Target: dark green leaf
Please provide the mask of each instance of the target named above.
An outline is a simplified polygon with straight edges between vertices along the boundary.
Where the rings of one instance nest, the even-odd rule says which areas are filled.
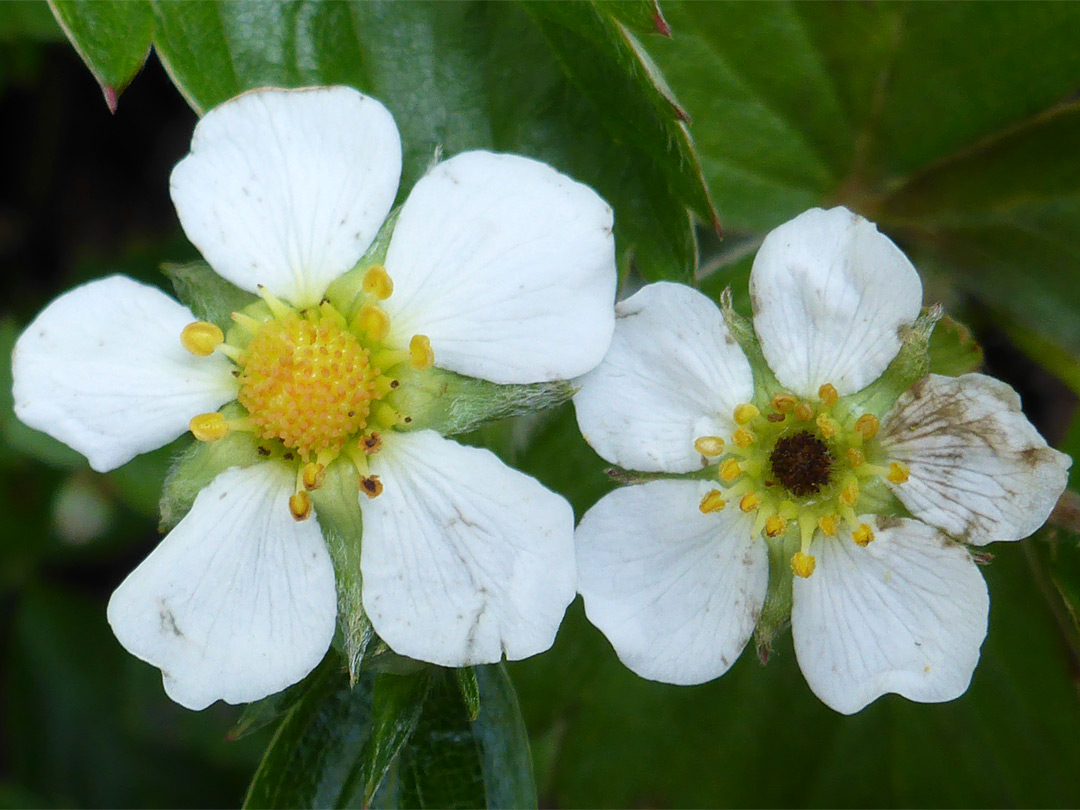
[[[110,110],[115,112],[118,98],[141,68],[149,53],[153,28],[153,17],[148,3],[143,0],[95,0],[89,3],[82,0],[48,0],[64,31],[100,85]]]
[[[600,12],[611,16],[638,34],[661,34],[665,36],[672,34],[657,0],[593,0]]]

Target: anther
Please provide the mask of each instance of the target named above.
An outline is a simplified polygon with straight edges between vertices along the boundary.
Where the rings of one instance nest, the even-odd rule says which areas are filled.
[[[198,415],[192,418],[189,423],[189,429],[196,439],[203,442],[212,442],[224,438],[229,432],[229,425],[223,415],[215,412]]]
[[[849,478],[845,483],[839,495],[839,500],[845,505],[853,507],[858,500],[859,492],[858,481],[854,478]]]
[[[779,514],[774,514],[767,519],[765,523],[765,532],[768,537],[773,538],[783,535],[787,528],[787,520]]]
[[[852,533],[852,540],[861,547],[865,547],[874,540],[874,534],[871,528],[868,524],[862,523]]]
[[[771,405],[774,410],[781,414],[786,414],[792,412],[798,403],[797,399],[794,395],[787,393],[778,393],[773,396],[771,400]]]
[[[379,300],[385,300],[393,294],[393,282],[383,265],[373,265],[367,269],[362,280],[362,289]]]
[[[361,437],[358,444],[360,449],[367,455],[372,455],[378,453],[382,447],[382,440],[380,434],[373,430],[372,432]]]
[[[866,440],[871,440],[876,436],[880,428],[880,423],[877,417],[872,414],[864,414],[856,420],[854,427],[855,432],[861,435]]]
[[[835,437],[839,432],[840,428],[839,424],[825,413],[820,413],[815,421],[823,438],[827,440]]]
[[[304,488],[309,491],[317,489],[321,486],[325,477],[325,468],[322,464],[315,462],[308,462],[302,469],[302,483]]]
[[[354,320],[354,328],[367,333],[374,341],[383,341],[389,333],[391,324],[388,314],[378,306],[367,304],[362,306]]]
[[[760,414],[759,408],[750,403],[741,403],[735,407],[733,417],[736,424],[742,426],[746,425]]]
[[[722,438],[715,436],[703,436],[698,438],[694,442],[694,449],[703,456],[712,457],[723,455],[725,442]]]
[[[837,404],[839,397],[837,389],[831,383],[826,383],[819,388],[818,394],[819,398],[823,405],[830,408]]]
[[[762,500],[755,492],[749,492],[742,497],[739,504],[740,509],[745,513],[753,512],[761,506]]]
[[[791,567],[794,574],[802,578],[807,578],[812,575],[816,567],[816,560],[812,555],[799,551],[792,556],[791,563]]]
[[[199,321],[189,324],[181,331],[180,341],[183,347],[190,353],[200,357],[206,357],[212,354],[216,348],[224,342],[224,336],[222,330],[212,323]]]
[[[744,427],[738,427],[733,434],[733,440],[736,445],[741,448],[747,448],[753,445],[756,439],[754,433]]]
[[[370,475],[360,479],[359,484],[361,490],[372,500],[383,492],[384,487],[378,476]]]
[[[910,474],[910,470],[907,464],[900,462],[891,462],[889,466],[889,471],[886,477],[888,481],[894,484],[902,484],[908,481]]]
[[[302,490],[292,495],[289,499],[289,510],[293,517],[297,521],[302,521],[306,519],[310,516],[312,510],[310,498],[306,491]]]
[[[719,472],[720,479],[727,483],[730,483],[737,479],[742,473],[742,469],[739,461],[733,458],[729,458],[720,465]]]
[[[806,402],[799,402],[794,408],[793,412],[796,419],[803,422],[810,422],[814,416],[814,409],[812,405]]]
[[[703,497],[699,505],[700,511],[705,514],[722,511],[725,507],[727,502],[723,499],[723,494],[720,490],[712,489]]]
[[[434,357],[429,338],[423,335],[417,334],[412,337],[409,344],[410,360],[411,367],[421,371],[430,369],[434,363]]]
[[[857,448],[849,448],[846,452],[846,456],[852,468],[857,468],[864,464],[865,460],[863,452]]]
[[[822,533],[830,537],[835,536],[837,532],[837,526],[839,519],[837,515],[829,514],[819,518],[818,522],[818,526]]]

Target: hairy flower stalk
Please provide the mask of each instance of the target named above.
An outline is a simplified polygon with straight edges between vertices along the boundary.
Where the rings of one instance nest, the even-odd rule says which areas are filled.
[[[750,278],[753,324],[688,288],[668,283],[651,284],[618,306],[615,338],[604,363],[583,378],[574,402],[582,432],[601,456],[625,468],[667,476],[610,493],[586,514],[577,531],[579,585],[589,618],[606,634],[627,666],[645,677],[676,683],[699,683],[725,673],[756,629],[761,651],[790,620],[797,659],[814,693],[836,710],[851,714],[888,691],[931,703],[955,698],[967,689],[987,627],[988,594],[967,547],[1025,538],[1045,521],[1066,483],[1070,459],[1048,446],[1021,413],[1019,398],[1007,385],[977,373],[951,378],[928,373],[927,342],[940,311],[920,313],[922,292],[917,273],[900,251],[870,223],[843,208],[808,211],[765,237]]]

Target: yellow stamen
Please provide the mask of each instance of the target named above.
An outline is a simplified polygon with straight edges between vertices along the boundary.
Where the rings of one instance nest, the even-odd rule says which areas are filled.
[[[361,478],[359,483],[361,491],[371,499],[377,497],[382,493],[384,488],[378,476],[372,475]]]
[[[747,448],[754,444],[755,440],[755,436],[751,431],[744,427],[738,427],[733,434],[733,440],[736,445],[741,448]]]
[[[866,440],[871,440],[876,436],[880,428],[880,423],[877,417],[872,414],[864,414],[855,421],[854,428],[855,432],[859,434]]]
[[[362,289],[379,300],[385,300],[391,296],[394,288],[392,280],[383,265],[373,265],[365,272],[362,282]]]
[[[889,466],[889,471],[886,477],[889,482],[896,484],[902,484],[908,481],[910,474],[910,470],[907,464],[900,462],[891,462]]]
[[[821,517],[818,521],[818,526],[824,535],[831,537],[837,534],[837,526],[839,519],[837,515],[829,514]]]
[[[834,438],[839,432],[840,428],[839,424],[825,413],[820,413],[815,421],[823,438],[827,440]]]
[[[368,304],[361,307],[354,321],[354,329],[366,332],[373,340],[380,341],[384,340],[389,333],[391,324],[388,314],[378,306]]]
[[[736,424],[742,426],[747,424],[760,414],[759,408],[750,403],[741,403],[735,407],[733,417]]]
[[[290,512],[296,521],[302,521],[308,518],[312,511],[310,498],[306,491],[302,490],[292,495],[289,499],[289,506]]]
[[[814,409],[812,405],[806,402],[800,402],[795,407],[793,412],[796,419],[803,422],[809,422],[813,419],[814,413]]]
[[[228,423],[223,415],[215,412],[198,415],[192,418],[189,423],[189,429],[196,439],[203,442],[211,442],[219,440],[228,435],[230,428]]]
[[[722,438],[715,436],[702,436],[694,441],[694,447],[701,455],[709,457],[723,455],[725,442]]]
[[[791,567],[794,574],[803,578],[807,578],[811,576],[816,567],[816,559],[812,556],[806,553],[799,551],[794,554],[791,560]]]
[[[765,523],[765,532],[768,537],[774,538],[784,534],[787,528],[787,520],[779,514],[774,514],[767,519]]]
[[[305,490],[314,490],[319,488],[322,484],[325,477],[325,468],[322,464],[315,462],[309,462],[302,467],[302,484]]]
[[[771,405],[774,410],[781,414],[787,414],[792,412],[798,403],[797,399],[794,395],[787,393],[778,393],[771,398]]]
[[[726,502],[723,498],[723,494],[720,490],[714,489],[708,492],[702,499],[699,505],[700,512],[707,514],[723,510],[726,506]]]
[[[860,449],[852,447],[847,450],[846,453],[847,458],[852,468],[857,468],[864,464],[865,460],[864,454]]]
[[[818,392],[819,398],[823,405],[830,408],[837,404],[839,397],[837,389],[831,383],[826,383],[820,387]]]
[[[857,479],[853,478],[849,478],[845,483],[839,495],[839,500],[848,506],[853,507],[858,500],[859,490]]]
[[[741,498],[739,506],[744,513],[748,513],[756,510],[761,506],[762,500],[755,492],[749,492]]]
[[[401,413],[396,410],[385,402],[378,402],[371,408],[371,420],[385,429],[393,427],[403,423],[404,419]]]
[[[861,547],[865,547],[874,540],[874,533],[868,524],[862,523],[852,533],[852,540]]]
[[[742,469],[738,460],[733,458],[729,458],[720,465],[719,471],[720,479],[727,483],[730,483],[737,479],[742,473]]]
[[[418,334],[413,336],[409,344],[410,360],[411,367],[421,371],[430,369],[434,363],[434,357],[429,338],[423,335]]]
[[[181,331],[180,341],[183,347],[192,354],[201,357],[206,357],[212,354],[216,348],[224,342],[224,336],[222,330],[212,323],[199,321],[189,324]]]

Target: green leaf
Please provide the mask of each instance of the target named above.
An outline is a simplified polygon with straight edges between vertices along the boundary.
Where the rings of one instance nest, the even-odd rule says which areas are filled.
[[[455,670],[459,688],[466,710],[469,721],[474,722],[478,719],[480,711],[480,699],[478,679],[474,667],[464,667]]]
[[[604,13],[604,5],[589,3],[537,3],[526,4],[561,61],[570,79],[598,109],[605,124],[616,138],[636,145],[644,154],[662,156],[659,164],[678,196],[706,223],[715,224],[716,218],[700,166],[685,125],[686,115],[651,59],[633,35],[616,19]]]
[[[375,681],[373,697],[373,715],[370,732],[356,766],[344,790],[348,796],[358,789],[362,807],[370,806],[375,793],[393,762],[415,733],[437,670],[430,667],[410,675],[380,674]]]
[[[593,0],[599,11],[611,16],[638,34],[659,34],[670,37],[671,32],[657,0]]]
[[[375,677],[364,675],[351,688],[345,674],[341,672],[335,654],[315,671],[301,699],[290,709],[276,732],[250,785],[244,804],[248,808],[321,807],[348,806],[348,797],[342,795],[342,789],[370,734],[372,718],[372,697]]]
[[[527,737],[512,684],[502,665],[476,667],[481,709],[478,718],[471,723],[454,675],[446,670],[440,670],[415,732],[402,752],[384,788],[376,798],[375,805],[381,807],[435,808],[536,807],[537,803]]]
[[[82,0],[49,0],[50,5],[64,32],[100,85],[110,111],[115,112],[118,98],[142,67],[149,53],[153,28],[153,18],[149,4],[143,0],[96,0],[89,2]]]
[[[232,327],[231,313],[240,311],[259,300],[257,296],[239,288],[217,274],[204,262],[198,261],[184,264],[166,263],[160,268],[172,284],[178,299],[189,308],[198,319],[215,324],[225,332]]]

